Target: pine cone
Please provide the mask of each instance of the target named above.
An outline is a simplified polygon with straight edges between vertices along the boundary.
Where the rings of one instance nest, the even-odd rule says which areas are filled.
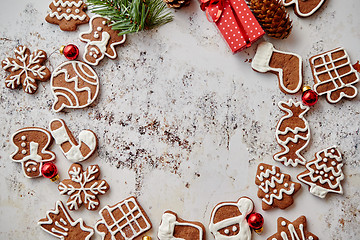
[[[190,4],[190,0],[162,0],[166,3],[167,7],[172,8],[179,9],[185,6],[188,6]]]
[[[292,22],[289,17],[289,15],[286,11],[284,6],[282,5],[281,0],[250,0],[249,6],[252,11],[265,32],[271,37],[281,39],[287,38],[291,32],[292,26]]]

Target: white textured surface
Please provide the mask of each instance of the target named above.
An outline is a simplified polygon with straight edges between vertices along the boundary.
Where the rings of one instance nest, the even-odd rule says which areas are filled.
[[[343,155],[345,164],[344,196],[331,194],[324,200],[313,196],[308,192],[306,184],[295,196],[295,203],[285,210],[276,209],[265,212],[261,210],[261,200],[256,197],[257,187],[254,183],[257,164],[263,162],[278,165],[283,172],[291,174],[293,181],[303,169],[286,167],[272,160],[272,156],[279,148],[274,137],[275,127],[282,114],[276,105],[278,101],[293,98],[300,101],[300,95],[290,96],[279,91],[276,75],[255,73],[251,68],[249,60],[253,57],[256,45],[233,56],[215,27],[208,21],[195,0],[188,8],[173,12],[176,20],[156,30],[130,35],[123,46],[117,48],[119,57],[116,61],[105,59],[95,68],[101,79],[101,90],[95,106],[80,110],[71,110],[57,114],[51,111],[53,99],[48,82],[41,83],[36,95],[29,95],[20,90],[8,90],[4,85],[5,71],[1,70],[0,104],[1,124],[0,176],[2,183],[0,187],[0,239],[55,239],[37,227],[37,220],[44,217],[47,210],[54,208],[56,200],[67,201],[67,197],[58,195],[57,185],[46,179],[28,179],[24,177],[20,165],[8,159],[13,149],[9,141],[11,134],[20,128],[28,126],[46,127],[52,118],[63,118],[75,135],[87,128],[92,130],[99,136],[99,149],[92,159],[83,163],[84,168],[93,163],[101,165],[101,178],[108,180],[111,188],[107,195],[100,196],[101,207],[114,204],[132,194],[136,196],[152,220],[155,230],[149,233],[155,239],[162,212],[168,209],[175,211],[184,219],[201,221],[207,227],[213,206],[222,201],[236,200],[243,195],[253,199],[257,211],[264,215],[266,223],[263,235],[253,234],[253,239],[264,239],[276,232],[276,220],[280,215],[292,221],[302,214],[308,218],[309,230],[323,239],[358,239],[360,234],[360,122],[360,97],[334,105],[328,104],[324,98],[305,115],[310,125],[312,139],[304,154],[309,161],[317,151],[336,143]],[[292,8],[288,8],[293,21],[293,31],[288,40],[270,40],[277,49],[296,52],[304,58],[304,80],[312,85],[311,73],[307,59],[311,56],[342,45],[347,50],[353,62],[360,58],[360,8],[357,0],[338,1],[330,0],[313,17],[300,19],[294,15]],[[0,47],[1,59],[13,56],[13,50],[18,44],[45,50],[49,55],[63,44],[76,43],[83,53],[84,44],[78,40],[78,32],[62,32],[57,25],[49,24],[44,20],[50,0],[3,1],[0,19]],[[71,163],[65,159],[57,145],[53,145],[61,178],[67,178],[67,170]],[[92,227],[99,217],[97,212],[89,212],[82,207],[79,211],[70,213],[74,219],[81,217]],[[52,70],[66,59],[56,52],[50,56],[47,64]],[[83,25],[80,29],[84,32],[88,27]],[[208,239],[214,239],[208,231]]]

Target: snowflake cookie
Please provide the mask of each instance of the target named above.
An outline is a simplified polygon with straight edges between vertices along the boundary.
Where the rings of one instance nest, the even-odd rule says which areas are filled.
[[[65,195],[65,194],[70,196],[66,204],[70,210],[76,210],[84,203],[87,209],[92,211],[96,210],[99,206],[99,201],[96,195],[103,195],[108,191],[110,187],[105,180],[97,180],[100,174],[100,169],[98,165],[90,165],[84,172],[81,165],[76,163],[71,165],[68,173],[71,179],[66,179],[60,182],[58,189],[61,195]]]
[[[10,73],[5,80],[6,87],[11,89],[15,89],[22,85],[23,89],[26,93],[33,94],[35,93],[38,87],[36,80],[41,81],[46,81],[50,78],[51,74],[48,68],[42,65],[47,58],[46,52],[42,50],[35,50],[32,54],[27,47],[19,45],[14,51],[15,53],[15,58],[7,58],[2,61],[2,68]]]

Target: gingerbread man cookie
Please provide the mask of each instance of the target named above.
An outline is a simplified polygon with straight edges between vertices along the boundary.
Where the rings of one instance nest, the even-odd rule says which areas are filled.
[[[43,66],[44,63],[47,58],[46,52],[42,50],[35,50],[32,54],[27,47],[19,45],[14,51],[15,53],[15,58],[7,58],[2,61],[2,67],[10,73],[5,80],[6,87],[11,89],[15,89],[22,85],[23,89],[26,93],[33,94],[35,93],[38,87],[37,81],[47,81],[50,77],[51,73],[47,67]]]
[[[16,151],[12,153],[10,157],[13,161],[17,162],[21,162],[23,170],[25,176],[29,178],[34,178],[42,176],[41,171],[42,166],[44,162],[51,161],[55,160],[55,154],[51,151],[47,150],[51,143],[52,139],[50,133],[46,130],[41,128],[35,127],[27,127],[19,130],[12,135],[11,140],[12,144],[16,147]]]
[[[85,11],[87,7],[85,2],[81,0],[55,0],[48,6],[51,10],[50,13],[46,16],[45,20],[50,23],[59,25],[60,29],[64,31],[74,31],[77,29],[77,25],[84,24],[89,22],[89,18]]]
[[[106,56],[114,60],[117,56],[117,53],[114,47],[121,44],[125,42],[126,35],[118,36],[119,32],[111,29],[110,23],[108,19],[101,17],[95,16],[90,19],[90,27],[89,31],[80,34],[80,40],[86,42],[85,50],[83,58],[85,62],[91,65],[96,65]]]
[[[322,6],[325,1],[326,0],[282,0],[283,5],[286,6],[295,5],[294,8],[296,15],[298,15],[300,17],[307,17],[313,14]]]

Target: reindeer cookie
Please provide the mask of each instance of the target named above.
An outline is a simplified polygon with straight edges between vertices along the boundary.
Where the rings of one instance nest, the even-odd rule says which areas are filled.
[[[310,140],[310,129],[307,121],[304,117],[304,115],[309,109],[309,107],[304,105],[300,102],[294,102],[291,98],[288,102],[280,101],[278,105],[281,110],[286,113],[280,120],[277,125],[276,132],[276,139],[282,150],[274,155],[274,160],[282,162],[286,166],[292,165],[290,166],[296,167],[298,164],[305,165],[306,161],[300,153],[308,144]]]
[[[51,161],[55,160],[55,154],[47,149],[51,143],[52,139],[50,133],[46,130],[41,128],[35,127],[30,127],[21,129],[14,133],[11,139],[12,144],[16,147],[16,152],[12,153],[10,157],[13,161],[17,162],[21,162],[23,170],[25,176],[29,178],[34,178],[42,176],[41,169],[43,162]]]
[[[300,17],[308,17],[314,13],[322,6],[325,1],[326,0],[282,0],[283,5],[286,6],[295,5],[294,8],[295,13]]]
[[[108,19],[101,17],[96,16],[91,18],[90,23],[90,28],[88,32],[81,33],[79,37],[81,41],[86,42],[85,51],[83,57],[85,62],[91,65],[96,65],[106,56],[112,59],[116,59],[117,55],[114,47],[125,42],[126,35],[119,36],[117,31],[112,30]]]

